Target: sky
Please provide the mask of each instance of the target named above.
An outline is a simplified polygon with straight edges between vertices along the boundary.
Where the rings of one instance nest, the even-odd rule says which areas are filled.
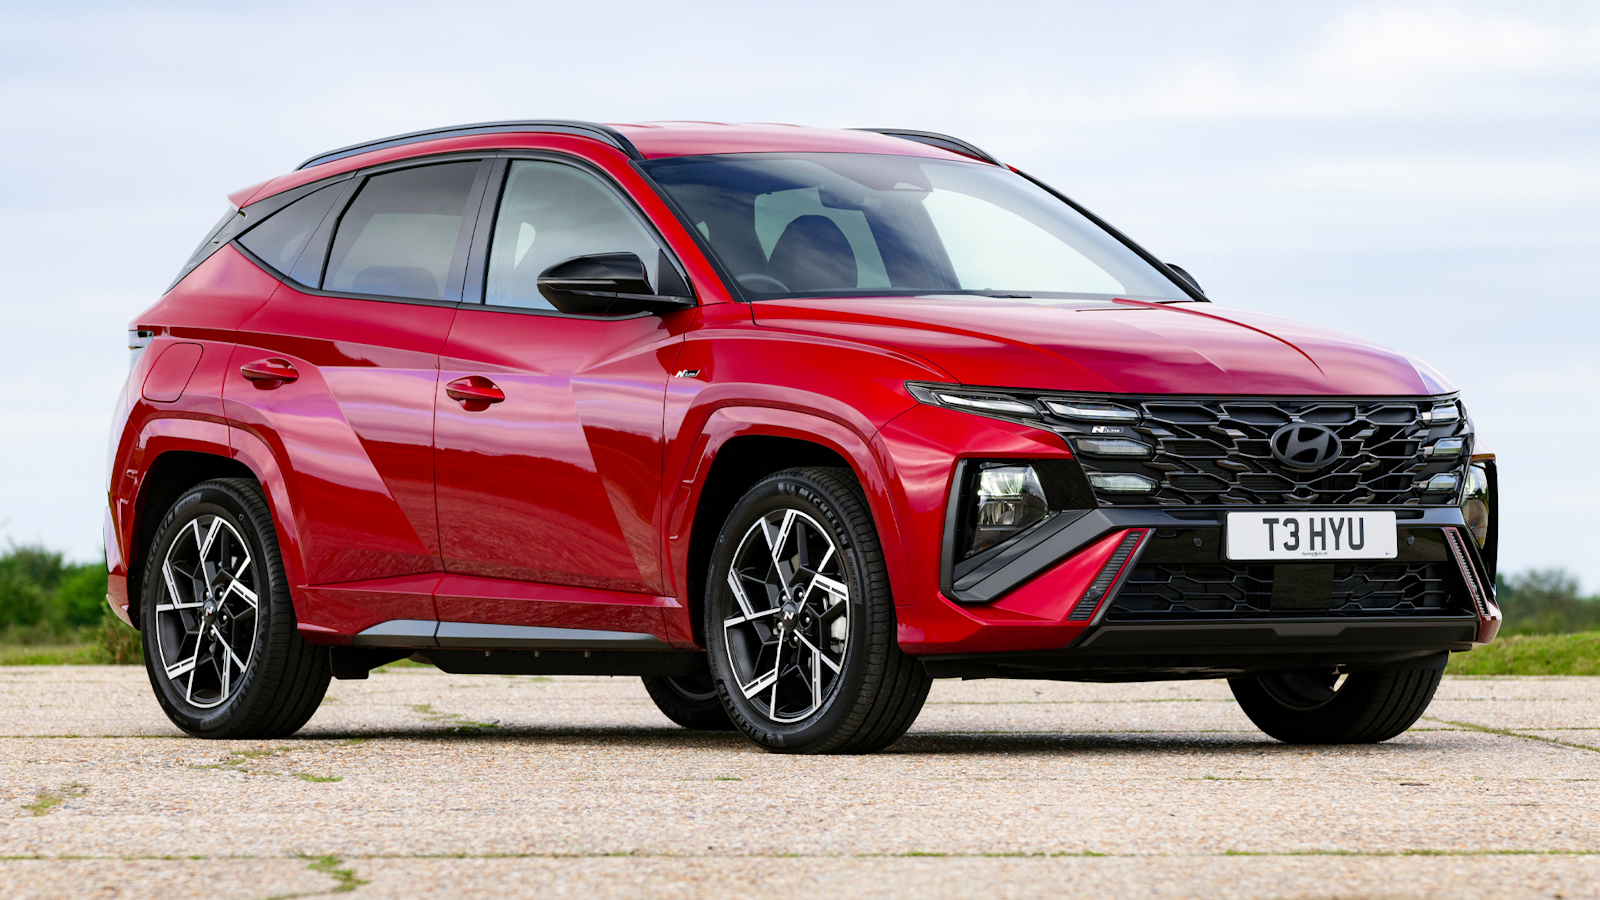
[[[1563,566],[1600,591],[1600,483],[1587,453],[1600,439],[1600,3],[1107,2],[1103,3],[514,3],[28,4],[0,1],[0,315],[0,541],[42,542],[80,560],[99,557],[110,410],[127,370],[126,323],[156,300],[235,190],[285,172],[313,153],[384,135],[448,124],[515,118],[771,121],[829,127],[894,126],[954,133],[1059,188],[1161,256],[1190,270],[1216,302],[1280,314],[1355,333],[1426,360],[1454,381],[1502,471],[1502,570]]]

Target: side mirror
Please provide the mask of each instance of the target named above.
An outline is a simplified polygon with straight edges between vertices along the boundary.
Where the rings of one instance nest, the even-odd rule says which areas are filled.
[[[664,313],[694,306],[694,299],[686,284],[663,252],[658,269],[662,283],[660,293],[651,288],[644,262],[634,253],[604,253],[576,257],[554,264],[541,273],[536,284],[542,296],[561,312],[586,315],[629,315],[641,312]]]
[[[1205,294],[1204,290],[1193,276],[1180,266],[1170,263],[1165,263],[1166,266],[1181,277],[1201,295]]]

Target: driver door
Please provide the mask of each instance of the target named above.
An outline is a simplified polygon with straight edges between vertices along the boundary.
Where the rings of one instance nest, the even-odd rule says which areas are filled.
[[[441,553],[448,576],[438,598],[440,620],[649,631],[660,627],[659,596],[667,591],[660,560],[662,422],[666,384],[693,310],[610,318],[561,314],[537,291],[537,275],[555,263],[587,253],[630,252],[645,260],[651,284],[659,284],[660,266],[671,265],[656,238],[620,192],[589,169],[547,158],[501,160],[495,175],[503,184],[498,203],[486,203],[480,233],[492,223],[480,303],[460,307],[442,351],[435,403],[435,459]],[[511,590],[478,579],[565,586],[567,590]],[[641,606],[629,611],[634,594]]]

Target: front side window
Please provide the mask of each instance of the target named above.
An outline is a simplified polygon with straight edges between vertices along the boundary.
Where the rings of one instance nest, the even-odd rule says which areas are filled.
[[[634,253],[644,263],[651,285],[659,285],[660,247],[623,200],[593,175],[568,165],[542,161],[514,161],[509,168],[493,234],[487,276],[485,302],[495,305],[536,309],[555,309],[536,288],[539,275],[552,265],[574,257],[605,253]]]
[[[254,227],[238,240],[241,244],[280,273],[290,272],[312,233],[320,224],[345,186],[344,182],[324,187],[293,202]]]
[[[427,300],[443,300],[479,162],[475,161],[424,166],[376,175],[367,180],[342,217],[332,245],[323,286],[327,290]]]
[[[957,294],[975,297],[1098,298],[1189,299],[1177,285],[1129,248],[1068,205],[1015,173],[986,164],[873,154],[762,154],[666,158],[642,164],[654,179],[679,205],[744,292],[755,299],[816,295]]]

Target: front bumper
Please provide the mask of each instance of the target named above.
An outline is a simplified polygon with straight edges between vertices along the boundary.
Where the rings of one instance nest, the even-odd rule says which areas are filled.
[[[992,654],[1048,655],[1056,671],[1228,672],[1265,662],[1273,667],[1326,655],[1374,663],[1466,648],[1493,640],[1501,620],[1493,598],[1494,536],[1481,554],[1456,506],[1362,503],[1363,510],[1393,509],[1401,532],[1399,559],[1335,564],[1320,574],[1322,595],[1296,599],[1277,589],[1280,573],[1300,564],[1237,565],[1220,558],[1224,513],[1257,505],[1185,504],[1064,509],[1034,530],[965,564],[954,564],[952,538],[960,461],[1071,459],[1061,435],[1039,428],[921,404],[887,424],[873,441],[896,475],[885,484],[897,511],[895,530],[908,559],[906,591],[896,587],[899,646],[928,663],[974,661]],[[1298,510],[1349,509],[1349,504],[1283,504]],[[1055,657],[1105,658],[1074,670]],[[1319,618],[1340,624],[1340,634],[1311,627]],[[1265,660],[1273,649],[1289,648],[1280,660]],[[1133,552],[1118,557],[1131,537]]]
[[[1088,629],[1067,649],[1048,651],[923,656],[924,666],[933,677],[1002,677],[1107,682],[1229,677],[1304,668],[1339,667],[1347,671],[1435,666],[1442,653],[1472,649],[1479,627],[1477,616],[1465,614],[1380,621],[1347,618],[1263,619],[1178,624],[1102,624]]]
[[[1225,561],[1221,556],[1224,509],[1189,509],[1102,509],[1086,511],[1008,558],[945,587],[944,604],[966,628],[925,629],[923,636],[948,636],[943,641],[908,641],[902,628],[902,648],[920,655],[932,674],[954,677],[1052,677],[1085,680],[1210,677],[1315,666],[1381,666],[1428,658],[1493,640],[1501,622],[1487,570],[1456,507],[1398,508],[1399,554],[1394,560],[1275,564]]]

